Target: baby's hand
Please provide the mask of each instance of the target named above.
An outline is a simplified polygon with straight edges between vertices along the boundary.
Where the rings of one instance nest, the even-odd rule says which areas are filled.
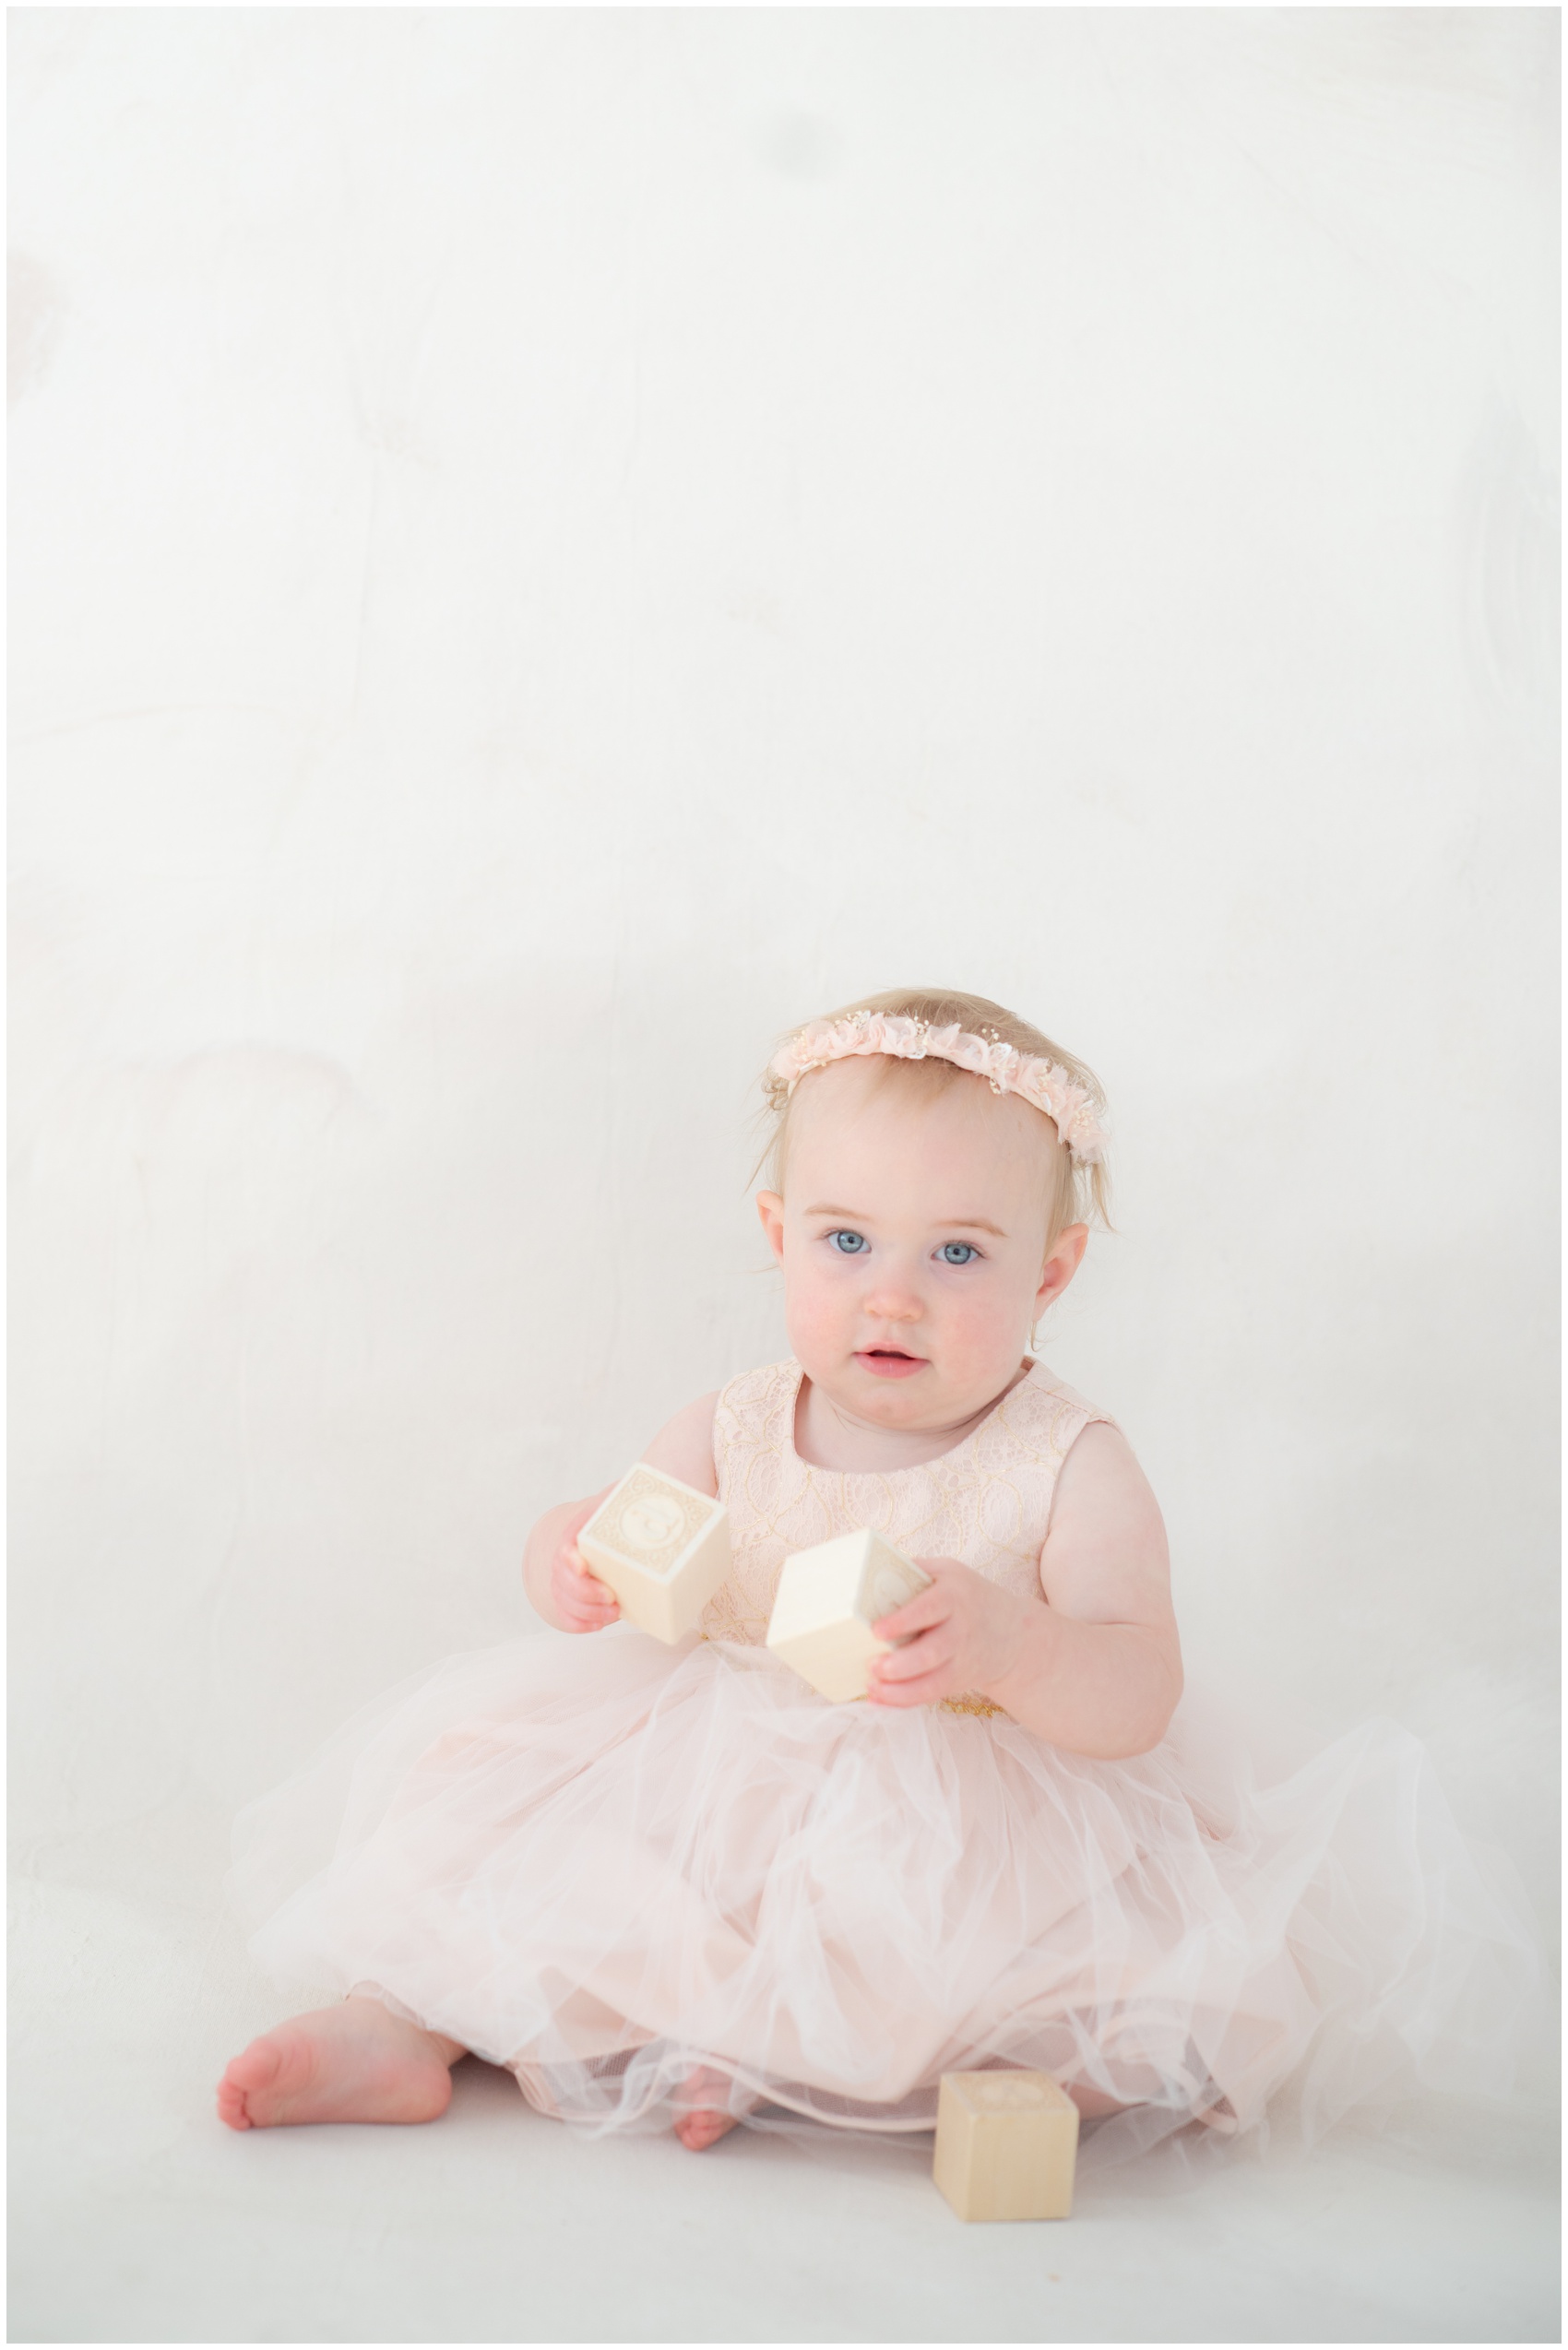
[[[549,1585],[551,1598],[563,1629],[572,1632],[590,1632],[603,1628],[620,1617],[619,1605],[608,1586],[592,1573],[576,1546],[576,1537],[600,1503],[597,1499],[589,1501],[568,1522],[552,1562]]]
[[[933,1578],[931,1586],[871,1627],[879,1639],[901,1644],[874,1660],[870,1668],[867,1695],[872,1703],[903,1707],[931,1703],[951,1695],[984,1692],[1017,1665],[1027,1620],[1039,1608],[953,1560],[924,1558],[918,1561]]]

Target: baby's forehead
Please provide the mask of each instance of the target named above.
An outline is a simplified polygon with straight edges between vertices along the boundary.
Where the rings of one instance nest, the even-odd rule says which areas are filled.
[[[808,1074],[800,1084],[790,1110],[789,1160],[850,1158],[861,1161],[893,1158],[902,1166],[933,1157],[967,1159],[978,1174],[992,1169],[999,1174],[1022,1168],[1035,1177],[1051,1164],[1057,1144],[1054,1129],[1041,1112],[1012,1094],[996,1094],[983,1079],[944,1063],[899,1062],[880,1055],[836,1062]]]

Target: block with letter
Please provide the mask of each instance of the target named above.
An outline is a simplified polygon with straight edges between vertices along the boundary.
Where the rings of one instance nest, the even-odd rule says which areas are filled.
[[[979,2221],[1067,2218],[1071,2211],[1079,2124],[1077,2108],[1052,2075],[1029,2071],[990,2070],[941,2076],[933,2174],[934,2181],[961,2220]]]
[[[612,1590],[626,1620],[671,1644],[695,1627],[703,1610],[731,1571],[729,1515],[720,1501],[644,1463],[638,1463],[611,1492],[577,1537],[577,1548],[594,1573]]]
[[[891,1646],[873,1634],[871,1625],[928,1587],[933,1578],[872,1530],[862,1529],[790,1556],[784,1563],[767,1632],[767,1645],[827,1698],[839,1702],[865,1696],[871,1662]]]

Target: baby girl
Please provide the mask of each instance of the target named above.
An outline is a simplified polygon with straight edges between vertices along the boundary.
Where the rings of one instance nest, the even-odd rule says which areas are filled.
[[[1176,2131],[1210,2140],[1249,2133],[1284,2086],[1314,2129],[1416,2062],[1442,2071],[1445,2032],[1496,2062],[1532,1960],[1525,1929],[1484,1889],[1408,1734],[1384,1723],[1344,1739],[1284,1785],[1255,1794],[1242,1756],[1218,1785],[1171,1728],[1183,1681],[1160,1511],[1122,1429],[1035,1359],[1035,1325],[1072,1279],[1106,1204],[1102,1094],[1088,1070],[1024,1020],[975,996],[906,990],[809,1025],[778,1052],[765,1082],[776,1122],[760,1221],[781,1268],[790,1359],[742,1375],[675,1415],[642,1457],[727,1504],[734,1563],[695,1634],[670,1648],[632,1629],[568,1643],[534,1637],[452,1660],[355,1721],[305,1774],[244,1815],[234,1881],[267,1966],[339,1996],[254,2041],[225,2072],[219,2113],[235,2130],[307,2120],[422,2121],[445,2108],[453,2063],[469,2051],[508,2069],[538,2109],[600,2130],[672,2128],[695,2150],[736,2126],[929,2130],[943,2071],[1018,2064],[1054,2072],[1115,2158]],[[931,1586],[880,1622],[867,1703],[830,1704],[762,1644],[784,1558],[854,1527],[873,1526],[929,1571]],[[619,1611],[575,1546],[600,1494],[549,1510],[529,1537],[524,1576],[535,1608],[563,1633],[605,1634]],[[1444,1874],[1446,1909],[1429,1916],[1425,1871]]]

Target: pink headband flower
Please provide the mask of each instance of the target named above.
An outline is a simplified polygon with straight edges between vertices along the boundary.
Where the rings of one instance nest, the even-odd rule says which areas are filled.
[[[811,1023],[788,1040],[770,1063],[766,1086],[774,1107],[781,1107],[805,1073],[840,1059],[882,1054],[910,1060],[938,1057],[986,1079],[995,1093],[1016,1093],[1051,1119],[1075,1160],[1089,1163],[1102,1158],[1107,1142],[1087,1093],[1057,1064],[1037,1056],[1028,1056],[1001,1040],[967,1032],[956,1023],[940,1029],[914,1017],[861,1011],[830,1022]]]

